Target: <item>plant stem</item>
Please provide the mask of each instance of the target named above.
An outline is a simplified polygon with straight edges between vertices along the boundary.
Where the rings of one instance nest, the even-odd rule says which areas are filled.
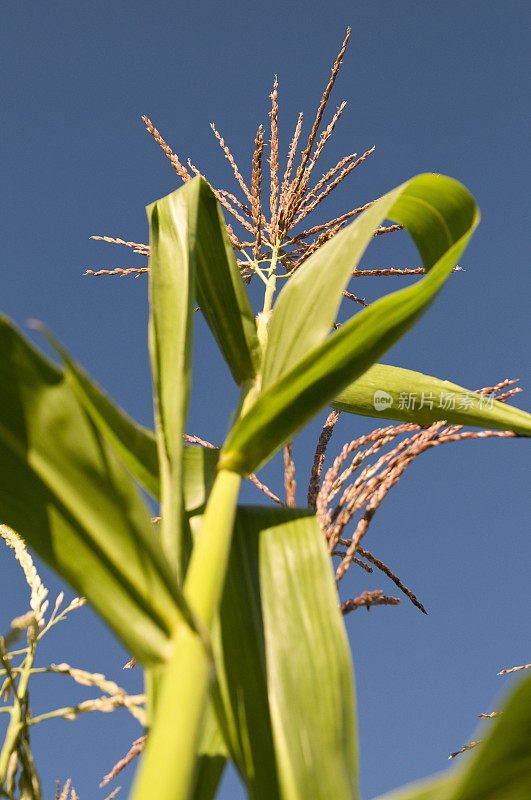
[[[0,755],[0,786],[4,784],[11,754],[16,747],[18,738],[26,725],[25,712],[25,700],[27,692],[28,683],[35,654],[36,638],[32,631],[28,638],[28,650],[25,660],[19,669],[20,675],[18,688],[6,653],[0,651],[0,660],[7,674],[12,688],[14,699],[10,715],[10,720]]]
[[[214,671],[212,657],[199,637],[185,624],[179,624],[174,637],[173,653],[166,667],[157,704],[153,728],[148,736],[145,755],[133,796],[137,800],[151,800],[155,793],[159,800],[188,800],[193,790],[197,752],[209,687]],[[201,530],[193,549],[184,585],[184,594],[195,614],[210,631],[221,600],[231,543],[237,500],[242,476],[222,469],[218,474],[208,502]]]
[[[276,243],[272,249],[270,265],[267,276],[266,290],[264,296],[264,302],[262,311],[257,318],[257,335],[264,353],[267,344],[268,330],[269,322],[273,303],[273,299],[276,288],[276,279],[277,281],[276,269],[278,254],[280,244]]]

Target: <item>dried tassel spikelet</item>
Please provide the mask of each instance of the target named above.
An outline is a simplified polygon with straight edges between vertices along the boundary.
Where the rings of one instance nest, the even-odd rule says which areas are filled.
[[[335,178],[310,204],[306,206],[296,218],[292,225],[297,224],[310,213],[358,166],[366,160],[374,151],[375,147],[373,146],[363,153],[363,155],[343,169]]]
[[[261,219],[262,215],[261,202],[262,161],[263,148],[264,146],[262,132],[262,126],[260,126],[256,135],[255,142],[255,148],[252,161],[252,169],[251,188],[253,201],[252,204],[252,217],[254,225],[254,232],[255,240],[253,254],[255,261],[259,259],[261,244]]]
[[[323,466],[326,454],[326,450],[336,424],[340,415],[340,411],[334,410],[328,415],[319,437],[314,457],[307,494],[307,503],[309,508],[315,509],[316,503]]]
[[[428,613],[422,604],[411,590],[406,587],[398,577],[386,564],[372,555],[369,551],[365,550],[358,546],[357,553],[370,562],[391,579],[395,584],[411,601],[415,606],[425,614]],[[350,542],[344,542],[348,546]]]
[[[123,268],[105,269],[93,270],[89,269],[84,272],[84,275],[100,276],[103,275],[118,275],[124,276],[132,274],[136,274],[137,275],[149,272],[149,268],[128,267],[130,268]]]
[[[295,472],[295,466],[292,455],[293,442],[289,442],[283,449],[284,468],[284,483],[286,495],[286,503],[287,507],[295,507],[296,505],[295,495],[296,489],[296,482],[294,478]]]
[[[110,772],[106,775],[104,777],[102,781],[99,785],[99,789],[105,786],[112,780],[136,757],[143,751],[147,736],[144,735],[133,742],[132,746],[126,755],[116,763]]]
[[[123,245],[132,248],[137,248],[144,253],[145,252],[149,252],[149,245],[138,243],[131,241],[126,241],[122,239],[106,236],[93,235],[88,238],[93,240],[102,241],[109,243],[113,243]]]
[[[292,240],[292,244],[295,244],[309,237],[327,229],[345,222],[373,205],[377,201],[371,201],[363,205],[333,219],[309,229],[299,234]]]
[[[497,673],[497,675],[501,675],[513,673],[520,670],[529,669],[531,668],[531,664],[526,664],[524,665],[518,666],[511,668],[508,669],[504,669]]]
[[[332,134],[335,127],[346,105],[346,101],[343,101],[336,111],[330,123],[321,135],[315,152],[311,160],[305,170],[299,191],[301,198],[301,206],[304,201],[309,179],[316,163],[321,154],[326,143]]]
[[[283,221],[283,211],[284,213],[287,198],[288,188],[299,138],[300,136],[302,125],[303,113],[300,112],[294,134],[289,149],[286,169],[284,174],[280,197],[280,212],[279,225],[281,225]]]
[[[276,75],[273,90],[270,96],[272,103],[272,108],[270,113],[271,127],[270,150],[270,160],[269,158],[271,180],[270,193],[271,229],[273,241],[275,238],[277,227],[277,210],[279,185],[278,178],[278,154],[279,150],[278,131],[278,105],[277,101],[278,95],[278,83]]]
[[[470,750],[482,743],[480,739],[480,741],[473,741],[469,743],[462,746],[459,750],[452,753],[449,755],[448,760],[452,759],[466,751]]]
[[[357,157],[357,152],[344,157],[332,168],[328,172],[323,174],[322,178],[318,182],[309,192],[307,192],[300,206],[301,212],[317,194],[323,186],[337,174],[340,170]]]
[[[244,181],[229,148],[226,144],[225,141],[221,135],[217,130],[213,122],[211,123],[211,127],[233,170],[235,177],[248,200],[252,205],[252,195]]]
[[[365,591],[358,597],[345,601],[341,606],[341,612],[344,615],[361,607],[366,607],[368,612],[371,606],[382,605],[400,605],[400,599],[388,596],[384,596],[382,590],[374,590],[372,591]]]
[[[150,119],[146,116],[141,116],[148,130],[153,136],[172,164],[172,165],[179,176],[185,183],[191,180],[191,176],[182,164],[179,159],[162,137],[157,129],[153,125]]]
[[[296,176],[289,190],[289,194],[284,222],[284,234],[290,228],[293,218],[296,214],[302,200],[300,193],[300,188],[306,166],[310,156],[328,99],[335,82],[350,35],[351,29],[347,27],[347,33],[342,46],[332,68],[332,74],[328,84],[322,96],[312,128],[309,136],[307,145],[302,154],[301,163],[297,171]]]

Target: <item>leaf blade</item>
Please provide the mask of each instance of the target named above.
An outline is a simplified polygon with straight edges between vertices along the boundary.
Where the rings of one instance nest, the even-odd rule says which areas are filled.
[[[157,449],[155,434],[150,430],[138,424],[122,409],[117,406],[111,399],[70,355],[52,333],[40,323],[34,321],[31,326],[40,330],[62,360],[67,377],[76,395],[100,432],[112,446],[130,472],[155,498],[159,498],[159,475]]]
[[[339,394],[331,403],[332,407],[343,412],[383,419],[392,419],[427,426],[442,419],[451,424],[478,426],[502,430],[510,429],[519,434],[531,435],[531,415],[519,409],[483,396],[450,382],[407,369],[381,364],[374,364],[359,378]]]
[[[150,230],[149,285],[150,316],[149,321],[149,347],[153,377],[155,424],[160,480],[160,501],[161,515],[160,540],[178,581],[182,582],[189,545],[189,534],[184,514],[184,504],[182,492],[183,466],[183,436],[187,415],[191,378],[191,344],[193,321],[195,262],[190,240],[191,232],[190,223],[194,213],[191,209],[196,201],[196,193],[186,185],[170,195],[155,202],[146,208]]]
[[[358,263],[374,234],[385,218],[398,211],[401,223],[405,225],[416,243],[428,270],[454,242],[467,232],[467,215],[470,222],[476,213],[472,198],[462,185],[445,176],[435,175],[420,175],[388,193],[359,215],[352,223],[316,251],[288,281],[279,296],[274,308],[264,360],[262,385],[265,390],[294,366],[309,352],[325,340],[336,318],[343,292],[349,282],[352,271]]]
[[[417,187],[419,179],[443,176],[419,176],[390,194],[393,201],[387,212],[390,217],[412,227],[412,232],[418,243],[433,236],[434,242],[423,244],[423,258],[432,259],[447,243],[445,238],[448,230],[459,236],[439,257],[435,263],[426,262],[427,274],[416,284],[384,297],[358,314],[308,354],[260,395],[244,416],[239,419],[229,435],[220,458],[220,466],[246,473],[255,470],[309,421],[314,414],[350,383],[365,372],[374,362],[417,322],[434,300],[466,245],[479,219],[479,213],[471,196],[459,183],[446,178],[441,182],[429,182],[435,198],[440,198],[440,208],[450,207],[448,224],[442,227],[437,214],[425,214],[425,228],[410,210],[418,199],[407,190]],[[446,198],[447,189],[454,186],[458,188]]]
[[[234,535],[219,620],[213,639],[218,681],[214,694],[215,707],[231,753],[253,800],[273,800],[277,798],[357,798],[357,770],[353,691],[350,656],[328,555],[316,519],[306,510],[239,506],[237,514]],[[301,748],[311,753],[310,761],[300,758]],[[320,692],[307,690],[317,678]],[[294,653],[295,630],[298,644]]]
[[[81,594],[85,596],[130,651],[143,663],[156,663],[166,658],[169,635],[188,606],[174,585],[151,527],[148,511],[131,479],[109,446],[97,431],[77,400],[63,373],[32,348],[8,320],[0,317],[0,375],[3,385],[3,411],[0,421],[0,507],[3,520],[20,533],[37,553]]]
[[[257,335],[254,314],[236,262],[233,249],[228,238],[221,209],[208,183],[199,176],[195,179],[198,183],[199,201],[197,207],[196,236],[196,286],[198,303],[229,367],[237,385],[255,378],[261,362],[261,350]]]

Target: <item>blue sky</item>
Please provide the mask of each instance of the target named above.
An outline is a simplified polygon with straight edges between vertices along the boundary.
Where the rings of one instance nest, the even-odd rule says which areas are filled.
[[[518,376],[525,391],[514,404],[530,411],[528,264],[524,250],[525,115],[528,4],[523,2],[328,2],[325,7],[303,3],[204,3],[195,6],[163,2],[82,2],[10,5],[3,9],[0,55],[3,120],[1,131],[2,216],[1,310],[23,327],[30,316],[43,320],[105,389],[141,423],[152,425],[149,365],[146,346],[147,279],[83,277],[84,270],[144,264],[132,251],[88,240],[93,233],[147,242],[145,206],[178,186],[173,170],[139,119],[146,113],[183,160],[190,156],[216,186],[237,190],[230,168],[208,127],[215,120],[244,171],[248,171],[256,125],[266,123],[273,77],[278,74],[281,146],[286,153],[299,110],[310,123],[347,25],[352,26],[352,39],[330,102],[331,112],[343,99],[349,101],[323,161],[323,170],[347,153],[376,146],[375,154],[331,197],[323,214],[340,213],[372,199],[419,172],[431,171],[455,176],[474,193],[483,219],[455,274],[421,323],[389,353],[385,360],[475,388]],[[346,619],[356,671],[364,799],[446,767],[448,754],[473,736],[479,713],[493,710],[515,678],[495,676],[501,668],[529,662],[529,444],[524,440],[491,440],[456,444],[422,455],[387,498],[371,525],[366,544],[410,585],[430,612],[426,618],[409,604],[355,613]],[[82,800],[106,795],[96,784],[142,732],[124,713],[43,724],[32,736],[46,797],[53,796],[54,780],[71,777]],[[44,643],[39,662],[63,661],[104,673],[135,691],[139,686],[140,674],[120,672],[126,655],[88,609],[82,609]],[[207,327],[198,319],[195,344],[196,372],[188,431],[220,444],[236,399],[228,372],[215,351]],[[404,233],[378,239],[364,257],[363,266],[419,266],[418,256]],[[25,585],[9,555],[3,552],[1,629],[25,609]],[[58,677],[36,678],[32,699],[39,712],[91,695]],[[308,469],[319,425],[318,421],[294,443],[300,503],[304,503]],[[349,416],[338,425],[329,451],[334,456],[345,442],[375,427],[370,421]],[[346,590],[351,597],[366,589],[394,590],[386,579],[352,572]],[[397,287],[398,279],[367,279],[359,293],[371,300]],[[233,773],[225,777],[221,798],[244,797]],[[274,461],[262,475],[279,492],[282,486],[281,467]],[[43,568],[52,597],[61,584]],[[242,495],[246,502],[263,502],[251,486]],[[130,784],[131,771],[122,774],[122,797]]]

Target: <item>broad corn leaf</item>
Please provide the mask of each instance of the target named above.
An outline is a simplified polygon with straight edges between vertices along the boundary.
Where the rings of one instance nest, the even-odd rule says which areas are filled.
[[[261,507],[239,507],[219,618],[212,635],[217,675],[213,696],[220,726],[252,800],[296,799],[353,800],[358,799],[355,713],[350,656],[329,559],[318,523],[307,511]]]
[[[189,544],[189,537],[185,518],[182,489],[183,467],[183,435],[187,414],[190,385],[192,328],[193,324],[195,265],[193,242],[195,215],[194,202],[198,200],[183,188],[147,207],[150,228],[149,289],[150,305],[149,344],[154,387],[155,424],[160,478],[161,543],[178,580],[182,581]]]
[[[339,606],[329,558],[317,520],[312,516],[303,517],[286,524],[275,524],[273,511],[271,520],[260,541],[260,575],[270,709],[279,776],[283,797],[320,800],[354,800],[358,797],[356,728],[352,669],[348,644]]]
[[[195,784],[193,792],[193,800],[214,800],[229,754],[222,734],[219,727],[213,705],[209,702],[205,716],[200,744],[198,750],[199,757],[196,771]]]
[[[273,800],[282,796],[278,785],[275,753],[268,701],[266,662],[259,568],[259,547],[266,510],[238,508],[233,540],[218,621],[214,627],[213,638],[217,680],[212,692],[213,704],[217,711],[218,722],[228,745],[230,754],[240,773],[252,800]]]
[[[425,426],[442,419],[451,424],[487,427],[502,430],[511,430],[520,434],[531,435],[531,414],[497,401],[487,395],[478,394],[452,383],[410,370],[382,364],[375,364],[336,397],[331,404],[337,410],[364,416],[410,422]]]
[[[479,218],[473,198],[461,184],[445,176],[425,174],[414,178],[383,196],[309,258],[289,280],[280,294],[273,310],[264,362],[262,388],[266,389],[302,359],[308,352],[322,343],[328,335],[336,318],[343,291],[372,238],[375,230],[387,216],[406,226],[417,246],[428,270],[462,237],[469,237]]]
[[[189,250],[189,258],[193,260],[195,279],[195,295],[200,308],[238,385],[255,378],[261,359],[261,351],[257,336],[254,315],[227,233],[221,210],[209,185],[202,177],[198,176],[158,202],[170,211],[163,224],[173,226],[182,231],[183,241]]]
[[[80,404],[64,374],[36,352],[7,320],[0,319],[0,377],[2,385],[2,413],[0,417],[0,519],[20,533],[37,554],[84,596],[106,621],[126,647],[145,665],[167,658],[169,637],[187,607],[172,578],[151,525],[148,511],[130,476]]]
[[[156,438],[153,432],[137,423],[107,395],[67,352],[54,336],[41,323],[33,322],[33,327],[41,330],[63,361],[65,375],[80,403],[91,418],[94,424],[120,457],[133,476],[158,500],[160,496],[160,487]],[[219,449],[197,447],[184,444],[184,467],[183,488],[185,508],[187,512],[195,513],[205,504],[214,480],[216,466],[219,456]]]
[[[161,489],[161,540],[180,581],[183,577],[189,538],[182,505],[182,436],[185,424],[190,384],[191,337],[194,305],[196,297],[238,384],[253,381],[261,355],[253,313],[228,239],[220,210],[208,184],[199,175],[183,187],[149,206],[147,210],[150,226],[150,348],[155,390],[155,424],[157,435]]]
[[[234,254],[233,248],[228,238],[222,213],[210,187],[204,179],[198,176],[183,188],[197,193],[195,237],[196,279],[196,297],[200,307],[237,384],[254,379],[259,368],[261,357],[261,349],[257,338],[255,318]]]
[[[450,800],[452,788],[456,785],[458,777],[456,770],[452,770],[433,777],[426,780],[417,781],[411,784],[404,786],[380,796],[374,800]]]
[[[410,228],[429,273],[416,284],[384,297],[358,314],[301,359],[260,395],[257,400],[237,422],[229,435],[221,454],[220,467],[244,473],[254,471],[300,430],[322,407],[334,399],[343,389],[360,376],[419,320],[437,295],[467,243],[479,219],[478,211],[470,194],[457,182],[438,176],[419,176],[390,193],[393,201],[390,206],[384,198],[385,214]]]
[[[33,322],[32,326],[42,331],[50,344],[62,359],[66,377],[81,404],[85,409],[98,429],[112,446],[130,472],[152,496],[159,499],[159,475],[156,439],[154,433],[135,422],[123,409],[119,408],[86,372],[80,367],[48,329],[40,323]]]

